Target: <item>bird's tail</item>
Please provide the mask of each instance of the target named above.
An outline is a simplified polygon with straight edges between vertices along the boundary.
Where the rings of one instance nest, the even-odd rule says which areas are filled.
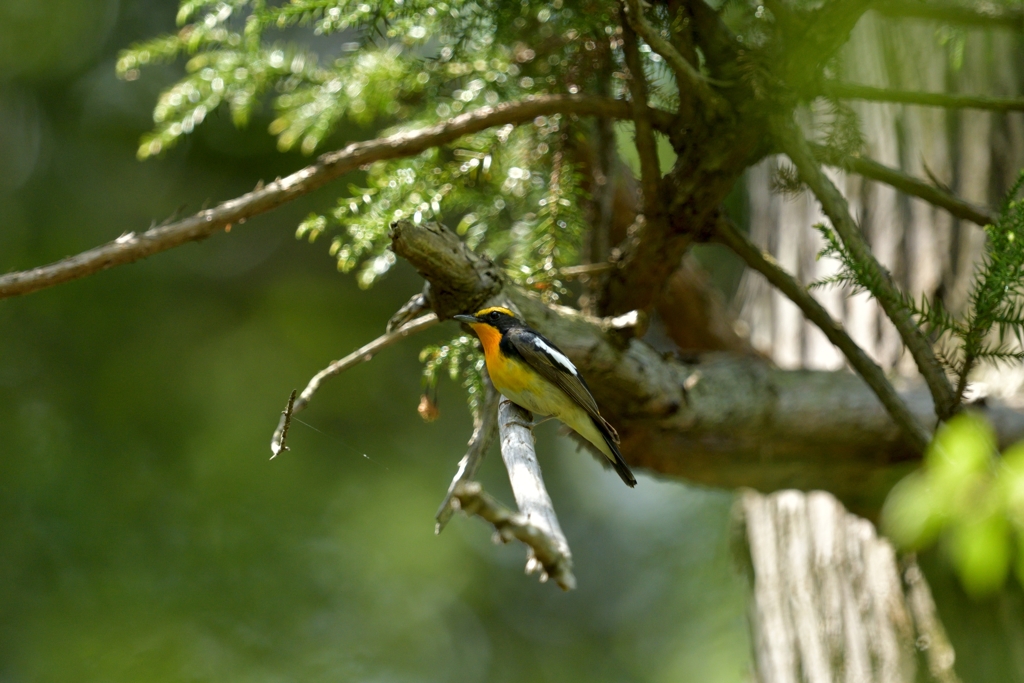
[[[637,481],[630,469],[623,459],[618,447],[619,439],[615,430],[607,421],[602,418],[592,418],[594,424],[603,437],[612,454],[611,461],[614,468],[620,477],[626,485],[632,488],[636,485]]]

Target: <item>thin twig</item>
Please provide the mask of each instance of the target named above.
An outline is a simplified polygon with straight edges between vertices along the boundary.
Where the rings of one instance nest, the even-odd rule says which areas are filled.
[[[698,99],[706,106],[709,114],[716,115],[726,110],[726,104],[723,98],[712,90],[708,82],[693,65],[682,56],[670,42],[661,35],[657,28],[650,24],[644,16],[640,0],[624,0],[627,21],[636,33],[643,38],[653,51],[664,58],[676,77],[680,93],[685,94],[688,90],[696,94]]]
[[[869,272],[873,283],[872,293],[896,328],[931,392],[938,418],[945,421],[955,413],[957,404],[952,386],[936,356],[931,343],[917,324],[891,276],[875,258],[851,215],[845,198],[825,174],[814,158],[810,147],[792,119],[788,118],[781,122],[775,122],[774,131],[779,145],[795,165],[802,179],[818,199],[836,231],[853,258]]]
[[[914,18],[981,27],[1002,27],[1020,31],[1024,24],[1024,13],[1019,8],[996,2],[980,2],[967,4],[962,2],[943,0],[933,0],[926,2],[919,0],[878,0],[871,6],[874,10],[885,16],[893,18]]]
[[[883,371],[852,339],[843,328],[813,296],[769,254],[764,252],[742,234],[724,217],[717,225],[717,237],[753,269],[759,272],[773,285],[798,306],[809,320],[819,327],[829,340],[842,351],[854,369],[872,389],[913,448],[919,453],[923,453],[931,438],[884,375]]]
[[[983,226],[993,224],[995,220],[995,216],[982,207],[977,206],[942,189],[865,157],[846,156],[834,158],[825,147],[815,144],[810,145],[815,156],[820,162],[845,169],[869,179],[885,183],[908,195],[914,196],[946,210],[955,217]]]
[[[953,94],[895,90],[850,83],[833,81],[824,81],[820,88],[822,95],[835,98],[918,105],[956,109],[963,108],[1006,112],[1011,111],[1024,111],[1024,98],[1001,98],[979,95]]]
[[[647,83],[639,51],[637,36],[632,27],[633,23],[643,22],[642,17],[638,22],[630,21],[623,25],[623,49],[627,68],[629,72],[628,86],[634,112],[635,144],[640,161],[641,181],[645,218],[648,223],[660,220],[661,206],[659,187],[661,178],[656,141],[649,117],[646,114],[648,95]]]
[[[283,414],[273,435],[271,445],[272,458],[278,455],[284,448],[284,439],[291,416],[304,409],[319,388],[322,381],[370,359],[381,350],[408,336],[424,330],[438,322],[436,314],[430,313],[409,322],[394,331],[384,334],[340,360],[333,362],[313,377],[292,405],[292,410]]]
[[[290,450],[286,443],[287,436],[294,410],[294,404],[298,390],[293,389],[290,395],[284,411],[282,411],[282,418],[283,424],[280,425],[280,437],[272,442],[272,454],[270,459],[274,459],[280,452]]]
[[[475,110],[431,127],[349,145],[344,149],[324,154],[314,164],[243,195],[181,220],[150,229],[141,234],[127,233],[109,243],[41,267],[0,276],[0,299],[29,293],[87,276],[110,267],[127,264],[186,243],[204,239],[223,229],[275,208],[306,194],[345,174],[377,161],[408,157],[491,127],[533,121],[537,116],[564,113],[624,119],[633,116],[632,107],[624,101],[584,95],[544,95]],[[652,112],[652,119],[661,127],[670,127],[673,116],[664,112]]]
[[[453,503],[455,491],[459,484],[473,480],[483,458],[498,434],[498,404],[499,394],[484,369],[483,376],[485,395],[478,412],[474,417],[474,429],[468,444],[467,452],[460,461],[457,472],[450,485],[447,493],[436,514],[435,534],[441,534],[455,510]]]

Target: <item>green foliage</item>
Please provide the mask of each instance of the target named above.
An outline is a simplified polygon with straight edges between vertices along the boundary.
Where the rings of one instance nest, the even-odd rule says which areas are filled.
[[[478,414],[484,393],[482,374],[485,362],[475,337],[461,335],[442,345],[432,345],[423,349],[420,354],[420,361],[424,364],[423,377],[424,386],[427,391],[436,390],[439,374],[446,371],[451,380],[460,384],[466,391],[470,409],[474,416]]]
[[[1013,564],[1018,578],[1024,585],[1024,442],[1016,444],[999,457],[992,427],[979,415],[968,413],[957,416],[941,427],[926,454],[924,467],[901,481],[892,491],[883,510],[883,525],[888,535],[901,547],[908,550],[918,550],[940,541],[948,553],[966,590],[974,596],[983,596],[1001,588]]]
[[[941,301],[931,301],[923,297],[919,302],[905,295],[896,303],[910,311],[936,343],[937,355],[957,381],[957,396],[962,397],[969,374],[978,361],[1003,362],[1024,362],[1024,352],[1008,343],[1011,336],[1019,344],[1024,343],[1024,201],[1015,199],[1024,181],[1023,171],[1009,193],[996,223],[986,227],[987,239],[985,256],[973,279],[967,310],[961,318],[957,318],[944,307]],[[841,264],[840,270],[831,276],[812,284],[811,288],[832,285],[848,286],[855,291],[867,291],[877,298],[888,297],[887,291],[865,265],[857,261],[828,225],[815,226],[825,239],[825,246],[818,255],[836,258]]]

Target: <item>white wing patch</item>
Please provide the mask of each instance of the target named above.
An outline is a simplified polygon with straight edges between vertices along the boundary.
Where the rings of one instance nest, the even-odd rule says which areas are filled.
[[[565,370],[574,376],[579,376],[576,368],[568,358],[558,350],[546,343],[540,337],[533,337],[531,341],[534,347],[552,359]]]

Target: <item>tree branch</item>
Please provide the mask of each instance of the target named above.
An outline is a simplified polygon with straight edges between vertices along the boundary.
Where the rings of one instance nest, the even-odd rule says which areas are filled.
[[[428,328],[438,322],[438,316],[432,312],[409,322],[397,329],[381,336],[340,360],[333,362],[312,378],[297,399],[290,399],[288,407],[281,417],[272,438],[271,447],[272,459],[282,451],[287,450],[285,442],[288,425],[293,415],[301,411],[306,407],[324,379],[338,374],[354,366],[371,359],[381,350],[406,337]]]
[[[979,2],[968,4],[943,0],[924,1],[918,0],[876,0],[871,8],[886,17],[895,18],[913,18],[937,21],[948,23],[982,27],[999,27],[1020,31],[1024,26],[1024,13],[1018,8],[995,2]]]
[[[644,213],[647,223],[660,221],[660,204],[659,189],[661,177],[656,142],[653,129],[647,113],[648,91],[646,79],[638,47],[637,36],[631,27],[632,21],[623,25],[623,49],[629,76],[628,83],[634,115],[635,135],[635,144],[640,161],[641,179]]]
[[[641,0],[624,0],[626,18],[633,30],[650,46],[652,50],[664,58],[676,76],[679,92],[684,96],[688,91],[696,95],[697,99],[706,107],[706,113],[713,116],[723,113],[727,106],[725,100],[712,90],[707,80],[675,48],[668,40],[662,37],[658,30],[645,19],[641,5]]]
[[[811,149],[818,160],[823,163],[839,167],[869,179],[885,183],[906,194],[917,197],[946,210],[954,216],[981,226],[989,225],[995,223],[995,217],[985,209],[930,184],[865,157],[842,156],[837,158],[824,146],[811,143]]]
[[[820,84],[820,95],[834,98],[863,100],[875,102],[886,102],[948,108],[967,108],[1005,112],[1010,111],[1024,111],[1024,98],[1001,98],[979,95],[954,94],[896,90],[836,81],[825,81]]]
[[[852,339],[827,311],[808,291],[777,263],[771,255],[763,252],[742,234],[726,219],[719,222],[717,236],[752,268],[760,273],[774,286],[797,305],[808,319],[820,328],[829,340],[842,351],[851,365],[874,392],[915,451],[922,455],[931,438],[928,433],[916,419],[885,376],[883,371]]]
[[[0,276],[0,299],[25,294],[90,275],[108,268],[133,262],[192,241],[202,240],[221,230],[282,205],[314,190],[341,176],[374,162],[416,155],[428,149],[492,127],[529,121],[539,116],[560,113],[598,116],[621,119],[633,116],[633,109],[627,102],[585,95],[543,95],[516,102],[481,108],[428,128],[395,134],[388,137],[350,144],[344,149],[324,154],[312,165],[251,192],[189,217],[150,229],[141,234],[130,232],[106,244],[45,266]],[[671,126],[672,115],[662,112],[653,112],[652,119],[662,126]]]
[[[877,261],[850,214],[846,200],[824,173],[813,156],[810,147],[792,119],[788,119],[776,126],[775,134],[782,149],[793,162],[801,177],[818,199],[836,231],[854,259],[869,272],[872,286],[871,291],[888,317],[894,324],[933,396],[936,413],[940,420],[946,420],[956,412],[958,406],[954,392],[930,342],[914,320],[890,274]]]
[[[622,439],[620,448],[628,464],[712,486],[727,488],[746,486],[769,492],[781,488],[828,489],[853,509],[871,514],[877,511],[887,492],[919,459],[871,389],[853,372],[783,371],[750,354],[712,354],[697,362],[684,362],[657,352],[635,336],[643,332],[642,325],[630,334],[568,308],[551,306],[505,283],[497,296],[514,304],[526,321],[560,347],[585,377],[604,415],[614,424]],[[418,243],[419,268],[433,288],[443,286],[448,277],[465,280],[465,274],[450,274],[450,241],[438,235],[445,228],[398,222],[392,239],[396,254],[404,258],[403,245]],[[990,401],[981,408],[995,428],[1004,447],[1024,437],[1024,415]],[[934,405],[927,391],[917,387],[899,393],[918,423],[927,424],[934,419]],[[426,245],[433,244],[437,254],[432,255]],[[479,296],[466,292],[466,302]],[[406,231],[419,232],[420,236],[400,234]]]
[[[485,395],[478,412],[474,417],[474,429],[468,444],[468,450],[459,463],[457,472],[436,514],[435,534],[441,534],[455,510],[453,503],[455,492],[459,485],[473,480],[483,458],[498,434],[498,404],[499,394],[494,387],[485,369],[483,373],[483,381],[485,388]]]
[[[483,491],[482,486],[477,482],[460,482],[453,493],[459,504],[460,508],[468,514],[478,516],[495,527],[500,540],[507,542],[514,538],[527,545],[543,569],[542,579],[549,577],[554,578],[556,583],[565,590],[572,590],[576,584],[571,569],[571,564],[566,565],[564,556],[560,555],[558,547],[549,536],[536,526],[528,522],[522,514],[511,511]],[[528,565],[529,571],[535,571],[532,565]]]

